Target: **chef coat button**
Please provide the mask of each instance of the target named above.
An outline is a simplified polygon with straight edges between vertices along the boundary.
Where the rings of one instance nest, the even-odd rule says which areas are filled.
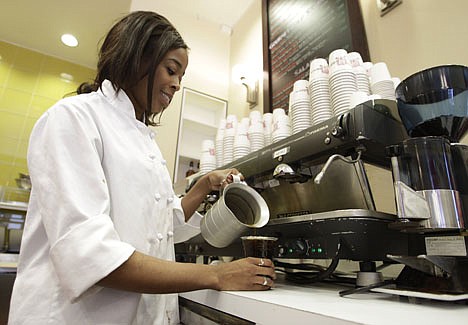
[[[155,138],[156,134],[153,132],[150,133],[150,138],[153,139]]]
[[[167,163],[166,160],[162,159],[164,160],[161,160],[161,164],[164,165],[168,164]]]
[[[153,160],[156,158],[156,155],[152,154],[150,154],[149,157],[152,161]]]
[[[167,235],[169,236],[167,237],[173,237],[174,234],[173,231],[168,231]]]
[[[174,199],[172,198],[174,197],[168,197],[167,200],[168,203],[172,203]]]
[[[158,201],[161,199],[161,195],[158,193],[154,195],[155,200]]]
[[[158,233],[157,236],[158,239],[161,240],[165,237],[160,233]]]

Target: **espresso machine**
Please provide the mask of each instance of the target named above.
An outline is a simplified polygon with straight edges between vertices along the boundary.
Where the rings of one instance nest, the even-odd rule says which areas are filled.
[[[274,257],[276,266],[282,266],[287,270],[293,264],[299,276],[291,272],[291,279],[300,283],[326,281],[332,278],[340,259],[359,262],[360,269],[354,282],[356,286],[398,292],[429,292],[443,295],[448,293],[463,298],[468,298],[467,255],[466,231],[468,182],[468,146],[456,143],[466,130],[468,74],[462,66],[465,77],[463,91],[456,90],[454,95],[457,108],[464,105],[464,115],[430,117],[430,125],[438,124],[431,119],[447,119],[436,133],[432,127],[408,123],[406,114],[401,112],[409,105],[416,105],[404,99],[401,91],[416,87],[405,79],[397,90],[397,101],[377,99],[360,104],[346,112],[234,161],[222,168],[234,167],[241,171],[248,185],[256,190],[264,199],[270,211],[270,220],[263,228],[246,231],[245,235],[261,235],[278,237]],[[243,256],[241,239],[224,248],[212,247],[199,235],[186,242],[175,245],[178,259],[190,260],[189,256]],[[388,185],[391,195],[387,200],[395,203],[394,212],[381,211],[375,202],[374,195],[379,189],[368,179],[368,166],[377,167],[389,175]],[[375,263],[404,265],[403,270],[396,280],[389,283],[381,278]],[[318,269],[301,262],[316,259],[330,260],[328,267]],[[434,91],[428,98],[433,102],[442,91]],[[445,87],[439,82],[439,89]]]

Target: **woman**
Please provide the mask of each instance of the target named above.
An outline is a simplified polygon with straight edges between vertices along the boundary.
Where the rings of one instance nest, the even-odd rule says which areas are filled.
[[[33,185],[10,310],[10,324],[178,324],[177,292],[208,288],[219,290],[266,290],[272,286],[275,275],[272,261],[249,258],[218,265],[208,265],[174,262],[174,241],[184,240],[198,233],[200,217],[195,211],[207,194],[233,180],[231,174],[239,173],[235,169],[214,171],[203,176],[181,200],[175,196],[165,162],[154,140],[155,135],[147,126],[156,124],[154,118],[162,113],[178,90],[188,62],[187,45],[169,21],[154,12],[134,12],[120,20],[109,32],[101,48],[93,92],[63,99],[47,111],[37,122],[32,132],[28,154],[29,169]]]

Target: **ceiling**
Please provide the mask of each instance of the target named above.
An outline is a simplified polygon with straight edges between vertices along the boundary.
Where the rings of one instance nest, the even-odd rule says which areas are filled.
[[[88,67],[95,69],[98,49],[100,41],[112,24],[130,10],[131,0],[80,0],[76,1],[52,0],[1,0],[0,5],[0,40],[11,43]],[[254,0],[170,0],[171,6],[180,16],[181,12],[197,19],[211,22],[217,24],[233,27]],[[60,36],[65,33],[75,34],[80,42],[76,48],[70,48],[60,43]],[[152,4],[160,2],[162,6],[166,0],[153,0]],[[170,19],[170,13],[165,15]]]

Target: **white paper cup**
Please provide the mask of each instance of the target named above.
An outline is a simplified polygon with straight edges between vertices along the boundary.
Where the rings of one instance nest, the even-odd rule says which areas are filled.
[[[371,77],[370,75],[371,80],[371,84],[374,84],[384,80],[391,80],[391,75],[385,62],[379,62],[379,63],[375,63],[372,67],[370,71]]]
[[[329,64],[330,68],[333,66],[339,66],[349,64],[348,60],[347,59],[347,51],[344,49],[336,49],[329,54]]]
[[[347,58],[349,63],[353,68],[356,67],[361,66],[363,65],[363,61],[361,56],[360,53],[356,52],[351,52],[347,54]]]
[[[308,81],[306,80],[297,80],[296,82],[295,80],[293,87],[293,91],[307,91],[308,83]]]

